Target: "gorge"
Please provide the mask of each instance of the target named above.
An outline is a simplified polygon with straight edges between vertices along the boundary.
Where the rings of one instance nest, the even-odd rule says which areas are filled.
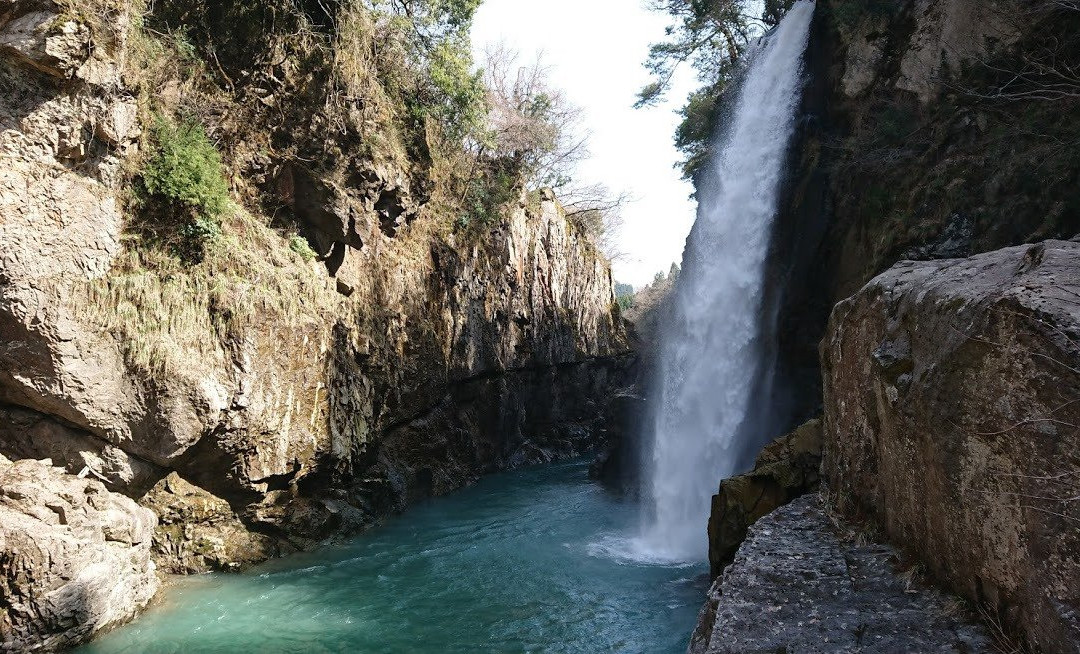
[[[576,205],[566,181],[562,99],[533,67],[503,64],[506,80],[477,72],[467,46],[475,0],[154,0],[0,0],[0,652],[624,652],[718,654],[773,652],[1076,652],[1080,646],[1080,243],[1080,82],[1080,6],[1070,0],[831,0],[659,2],[673,22],[656,52],[696,66],[707,86],[692,95],[677,134],[700,209],[679,268],[635,296],[617,298],[614,269],[602,247],[605,204]]]

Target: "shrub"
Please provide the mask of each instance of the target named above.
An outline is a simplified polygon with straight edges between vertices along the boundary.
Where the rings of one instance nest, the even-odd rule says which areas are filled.
[[[216,221],[229,207],[229,190],[223,174],[220,156],[200,124],[191,121],[175,124],[163,117],[158,117],[152,129],[154,150],[143,174],[143,180],[146,190],[151,194],[183,205],[192,210],[201,218]]]
[[[153,151],[143,172],[143,186],[149,195],[166,203],[159,215],[165,218],[164,224],[149,226],[149,231],[162,240],[182,259],[198,262],[202,260],[206,247],[222,236],[220,218],[229,209],[229,190],[223,174],[220,156],[199,123],[190,120],[176,125],[164,117],[158,116],[152,128]]]
[[[312,261],[317,257],[317,253],[311,248],[307,240],[301,236],[297,235],[292,235],[289,240],[289,248],[298,255],[305,261]]]
[[[500,210],[515,200],[521,191],[521,174],[503,161],[498,162],[489,162],[493,170],[479,170],[468,180],[464,202],[463,211],[458,220],[458,226],[462,228],[490,226],[498,219]]]

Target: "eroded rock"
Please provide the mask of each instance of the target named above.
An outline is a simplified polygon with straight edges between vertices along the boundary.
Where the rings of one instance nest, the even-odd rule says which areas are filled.
[[[1080,504],[1080,402],[1080,243],[1048,240],[1037,245],[1008,248],[960,260],[900,263],[834,309],[822,353],[825,381],[825,438],[823,471],[843,510],[872,517],[892,540],[922,561],[933,575],[970,600],[981,604],[1011,631],[1026,635],[1030,647],[1047,652],[1075,651],[1080,645]]]
[[[156,520],[153,513],[128,498],[108,491],[99,480],[68,475],[47,461],[23,460],[12,463],[0,456],[0,651],[52,651],[85,642],[96,632],[131,620],[151,599],[160,585],[149,552]]]
[[[758,457],[751,471],[722,481],[718,493],[713,496],[708,528],[710,565],[713,576],[720,575],[724,567],[730,563],[746,536],[748,528],[762,517],[799,496],[818,489],[822,442],[822,427],[820,419],[813,419],[767,446]]]
[[[159,525],[153,536],[153,558],[163,573],[186,574],[232,570],[282,553],[279,544],[269,537],[249,531],[227,502],[189,483],[173,472],[159,482],[140,501],[158,516]]]

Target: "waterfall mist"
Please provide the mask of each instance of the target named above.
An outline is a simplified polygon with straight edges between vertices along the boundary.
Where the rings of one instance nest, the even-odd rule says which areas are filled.
[[[738,96],[727,117],[708,172],[700,183],[698,216],[688,240],[670,317],[663,336],[652,410],[653,421],[647,428],[644,478],[649,507],[643,531],[635,546],[642,555],[662,560],[703,560],[707,547],[705,532],[711,498],[720,480],[745,469],[776,427],[770,418],[775,357],[776,302],[767,297],[766,267],[785,163],[794,130],[803,78],[803,60],[815,4],[810,0],[799,0],[777,28],[752,49]]]

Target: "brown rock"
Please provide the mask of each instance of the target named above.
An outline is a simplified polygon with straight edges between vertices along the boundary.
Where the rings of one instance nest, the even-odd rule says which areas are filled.
[[[1023,634],[1036,651],[1065,652],[1080,648],[1080,501],[1080,402],[1080,243],[1049,240],[1038,245],[1009,248],[961,260],[902,262],[835,308],[822,349],[825,384],[825,439],[823,473],[841,509],[874,519],[891,539],[922,561],[933,575],[960,594],[982,605],[1009,629]]]
[[[162,479],[140,502],[157,515],[159,523],[153,538],[153,558],[163,572],[175,574],[188,574],[237,569],[243,565],[261,561],[281,552],[271,538],[249,531],[227,502],[187,482],[174,472]]]

